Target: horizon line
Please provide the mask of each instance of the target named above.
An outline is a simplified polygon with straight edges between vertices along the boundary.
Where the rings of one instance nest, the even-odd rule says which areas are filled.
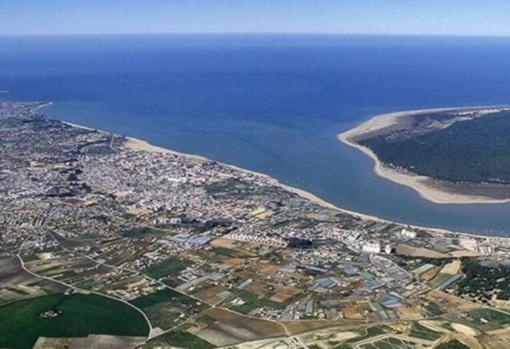
[[[501,39],[510,38],[510,34],[451,34],[437,33],[433,34],[429,33],[345,33],[323,32],[170,32],[124,33],[121,32],[117,33],[45,33],[39,34],[35,33],[29,34],[4,34],[0,33],[0,38],[35,37],[86,37],[109,36],[331,36],[346,36],[361,37],[365,36],[382,37],[409,37],[432,38],[494,38]]]

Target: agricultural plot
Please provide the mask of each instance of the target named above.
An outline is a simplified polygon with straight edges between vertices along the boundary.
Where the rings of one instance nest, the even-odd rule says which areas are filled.
[[[418,323],[413,323],[411,330],[409,334],[412,337],[423,339],[427,340],[434,341],[438,339],[442,336],[442,334],[438,332],[432,330],[427,327],[422,325]]]
[[[482,308],[469,312],[469,315],[472,319],[474,323],[484,329],[494,329],[500,327],[504,327],[510,325],[510,314],[504,312],[491,309],[487,308]]]
[[[462,343],[457,340],[452,340],[450,341],[445,343],[441,343],[438,347],[437,345],[437,349],[468,349],[470,348],[466,345]]]
[[[23,270],[17,258],[2,258],[0,261],[0,305],[6,303],[32,297],[41,296],[47,294],[64,292],[66,288],[56,283],[55,283],[35,277]]]
[[[188,332],[184,331],[172,331],[167,333],[152,340],[143,346],[143,348],[159,348],[163,346],[171,346],[180,348],[197,349],[210,349],[215,347],[206,341]]]
[[[165,232],[161,230],[149,227],[135,227],[137,228],[133,228],[125,230],[122,233],[123,236],[129,238],[139,238],[149,236],[157,235],[161,235],[165,234]]]
[[[107,298],[95,295],[74,294],[74,295],[55,294],[33,298],[5,305],[0,308],[0,347],[21,348],[31,348],[39,337],[86,337],[90,334],[103,334],[121,336],[132,336],[145,337],[149,333],[149,328],[143,316],[134,309],[123,303]]]
[[[133,348],[137,345],[145,340],[145,337],[131,337],[121,336],[99,335],[90,335],[87,337],[57,338],[39,337],[33,349],[74,349],[78,348],[97,349],[102,349],[106,348],[111,349],[118,349]]]
[[[179,275],[180,272],[190,265],[190,263],[186,261],[180,259],[174,258],[169,258],[155,265],[148,267],[141,272],[151,277],[157,279],[164,277],[170,277]]]
[[[389,327],[383,326],[372,326],[374,327],[369,327],[364,329],[360,331],[361,335],[354,338],[348,340],[347,342],[350,343],[358,342],[374,337],[382,335],[389,333],[392,333],[392,331]]]
[[[207,308],[207,305],[187,296],[168,289],[164,289],[151,294],[134,299],[130,303],[143,310],[143,311],[148,317],[154,327],[159,327],[162,329],[167,329],[172,327],[187,319],[187,318],[200,312]]]
[[[359,346],[359,348],[364,349],[411,349],[428,348],[424,344],[423,346],[415,343],[402,340],[397,338],[390,337],[386,338]]]
[[[232,305],[231,309],[235,311],[240,313],[247,314],[254,310],[258,308],[265,307],[276,309],[285,308],[286,303],[278,303],[266,298],[261,298],[256,294],[252,292],[246,291],[241,291],[232,297],[234,301],[237,300],[237,302]]]
[[[55,254],[50,258],[37,260],[24,264],[28,269],[36,274],[54,279],[80,289],[107,294],[125,300],[129,300],[137,297],[142,294],[151,292],[155,290],[155,282],[147,278],[143,275],[137,272],[126,271],[99,264],[94,261],[84,257],[78,256],[68,252],[64,252],[59,255]]]
[[[432,288],[436,288],[438,287],[446,281],[453,275],[445,273],[444,274],[441,270],[432,280],[429,281],[428,285]]]
[[[100,273],[99,266],[97,263],[82,257],[77,257],[65,252],[60,254],[55,254],[52,258],[40,259],[25,263],[25,267],[36,274],[47,277],[69,284],[74,284],[80,282],[88,277],[92,277]]]
[[[265,320],[247,317],[222,309],[214,308],[206,311],[207,315],[216,321],[210,325],[202,329],[197,330],[194,334],[206,341],[218,346],[225,346],[248,341],[252,341],[265,338],[283,336],[286,334],[282,326],[274,322]]]

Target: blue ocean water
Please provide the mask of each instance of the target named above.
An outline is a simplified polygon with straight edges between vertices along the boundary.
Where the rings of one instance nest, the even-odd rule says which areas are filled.
[[[216,160],[267,173],[288,184],[308,190],[341,207],[402,222],[487,234],[510,234],[510,204],[458,205],[438,205],[423,200],[412,190],[378,177],[372,173],[372,163],[369,158],[337,141],[336,134],[353,126],[375,114],[406,109],[510,103],[510,39],[486,38],[284,35],[162,35],[142,36],[0,37],[0,91],[0,100],[41,100],[55,102],[46,111],[49,115],[77,123],[145,139],[155,144],[186,152],[200,154]]]

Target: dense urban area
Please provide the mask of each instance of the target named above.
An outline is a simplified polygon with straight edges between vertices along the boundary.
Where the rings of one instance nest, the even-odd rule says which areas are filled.
[[[271,178],[195,156],[166,151],[134,139],[53,120],[38,113],[42,103],[0,102],[0,348],[193,348],[271,349],[300,348],[320,349],[449,348],[510,348],[510,240],[498,237],[482,237],[402,225],[339,210],[298,194]]]

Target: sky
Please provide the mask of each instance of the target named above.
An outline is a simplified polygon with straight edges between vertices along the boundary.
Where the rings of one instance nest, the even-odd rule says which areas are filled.
[[[175,33],[313,33],[346,34],[455,35],[510,36],[510,1],[506,0],[181,0],[0,0],[0,35],[94,34]]]

